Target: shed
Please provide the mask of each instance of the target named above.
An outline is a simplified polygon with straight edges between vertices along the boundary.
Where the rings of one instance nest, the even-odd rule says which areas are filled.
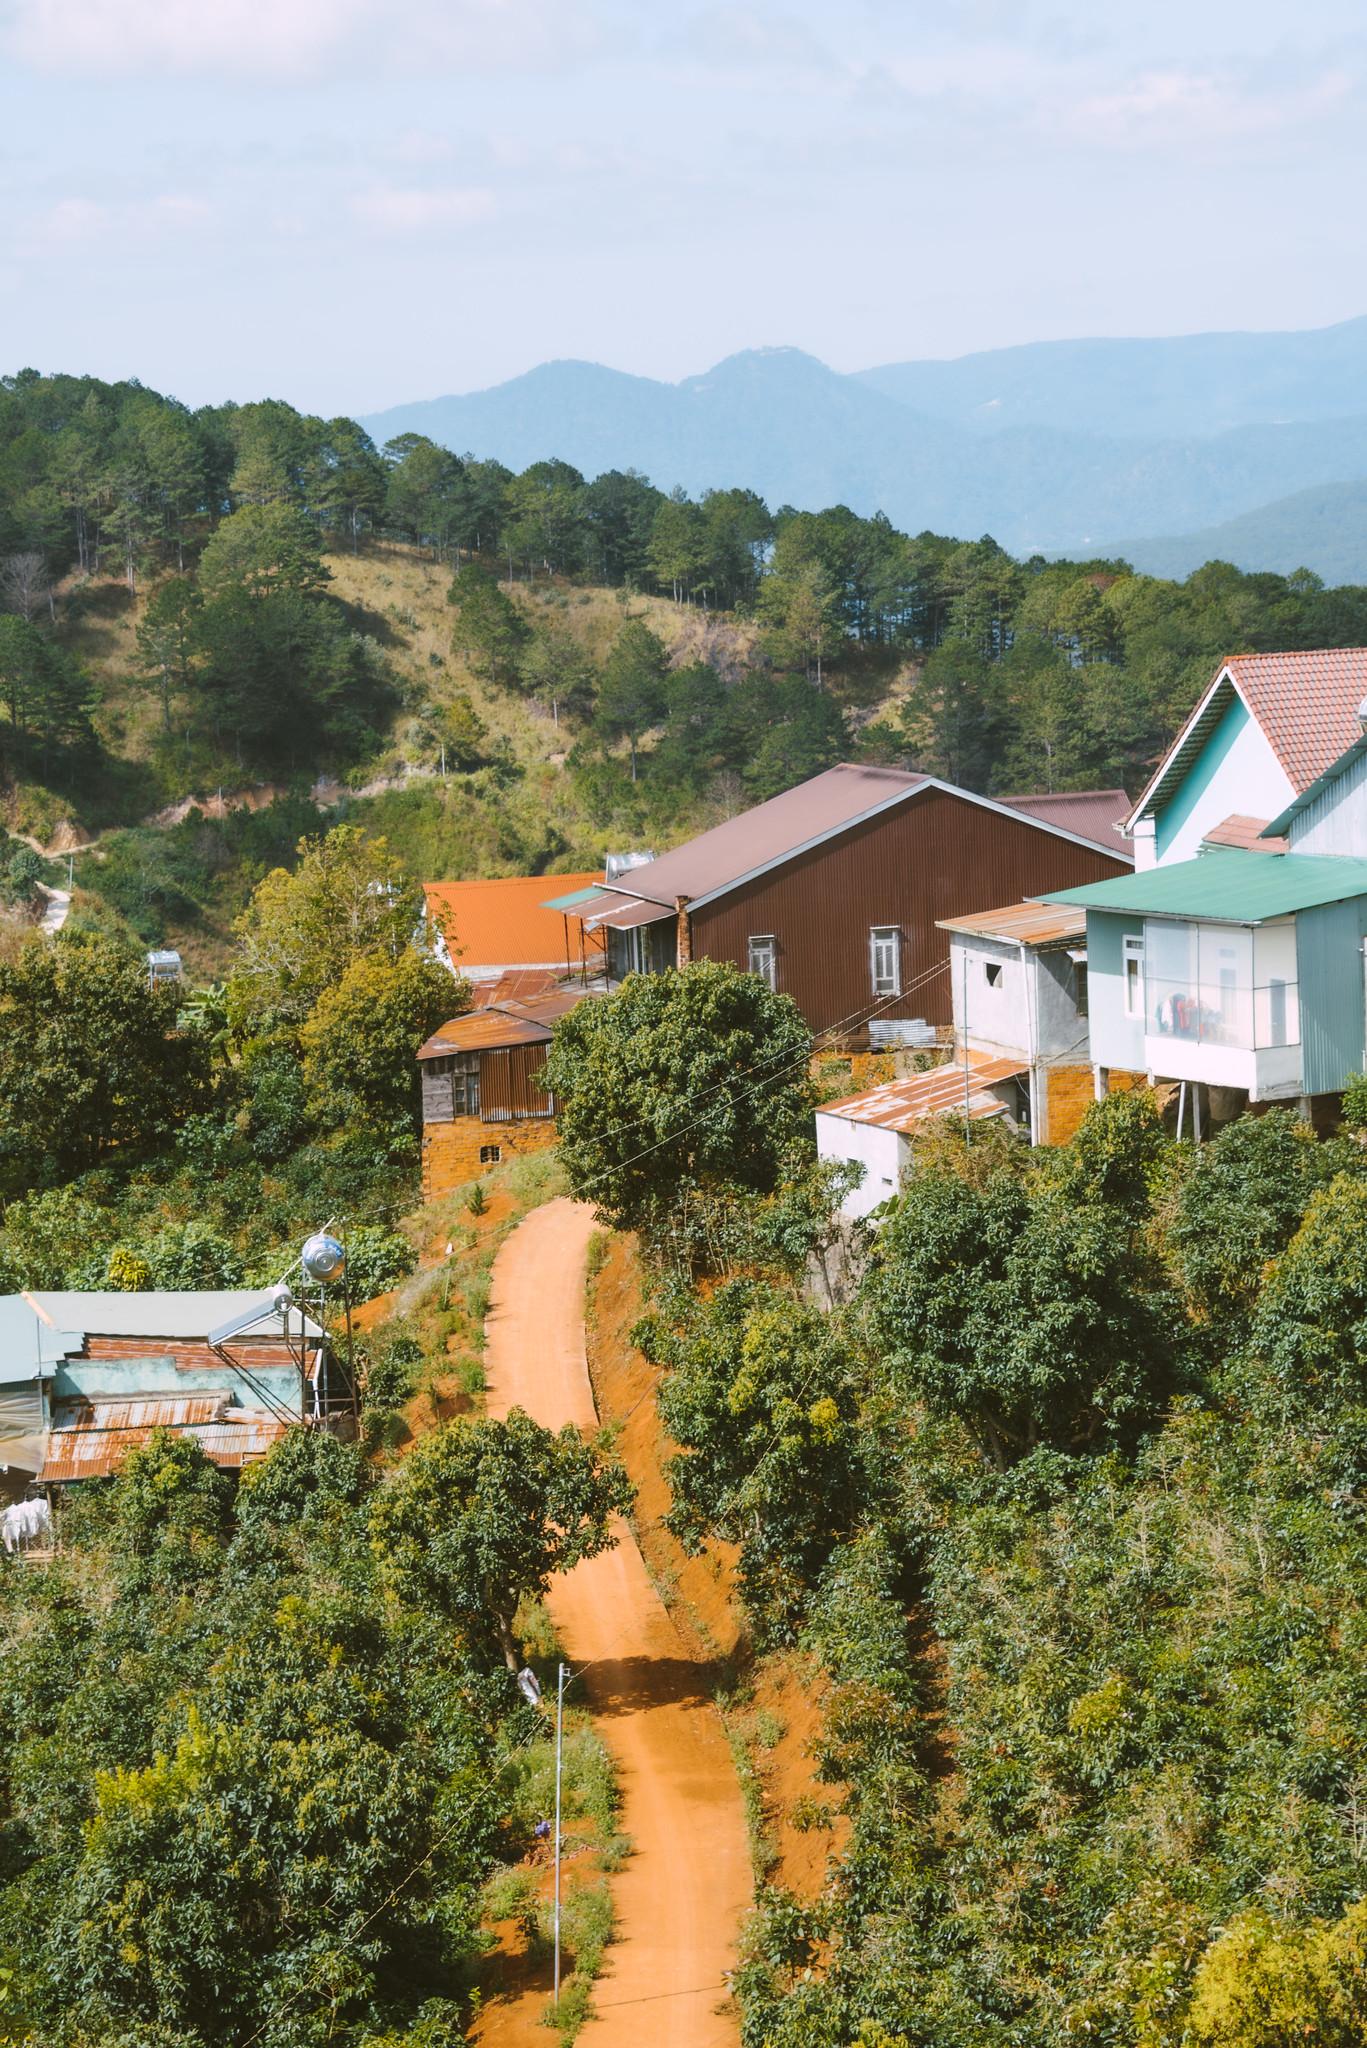
[[[815,1118],[818,1156],[822,1159],[861,1166],[864,1177],[842,1202],[842,1213],[858,1219],[896,1195],[911,1157],[911,1136],[917,1129],[940,1115],[977,1122],[1002,1117],[1014,1126],[1029,1114],[1019,1084],[1029,1067],[1019,1059],[983,1057],[970,1051],[951,1062],[818,1107]]]

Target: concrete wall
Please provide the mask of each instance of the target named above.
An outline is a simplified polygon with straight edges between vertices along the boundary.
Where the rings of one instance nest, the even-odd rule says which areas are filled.
[[[910,1156],[909,1141],[900,1133],[817,1111],[815,1118],[818,1154],[821,1159],[859,1163],[865,1168],[863,1182],[846,1197],[841,1212],[859,1218],[898,1192],[901,1173]]]
[[[1295,794],[1288,778],[1255,720],[1237,695],[1171,798],[1157,813],[1155,847],[1158,865],[1194,858],[1206,833],[1228,816],[1238,814],[1270,819],[1278,815]]]

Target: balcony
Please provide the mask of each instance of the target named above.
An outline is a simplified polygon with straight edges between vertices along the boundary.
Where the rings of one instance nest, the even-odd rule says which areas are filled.
[[[1145,1050],[1147,1067],[1155,1076],[1246,1090],[1254,1100],[1299,1092],[1302,1068],[1298,984],[1278,977],[1257,986],[1239,981],[1225,971],[1215,980],[1145,976]]]

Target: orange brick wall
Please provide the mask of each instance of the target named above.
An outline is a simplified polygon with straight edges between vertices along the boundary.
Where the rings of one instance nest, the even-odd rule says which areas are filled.
[[[1065,1144],[1074,1136],[1094,1097],[1094,1081],[1091,1066],[1049,1068],[1046,1077],[1046,1105],[1044,1142],[1051,1145]]]
[[[556,1126],[551,1118],[492,1125],[470,1117],[426,1125],[422,1142],[422,1184],[424,1201],[435,1200],[470,1182],[491,1168],[489,1163],[480,1164],[480,1148],[495,1145],[501,1148],[501,1161],[550,1148],[556,1141]]]

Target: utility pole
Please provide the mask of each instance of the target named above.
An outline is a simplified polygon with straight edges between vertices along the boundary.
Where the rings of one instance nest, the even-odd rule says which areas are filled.
[[[563,1738],[563,1703],[566,1669],[562,1661],[558,1666],[555,1779],[554,1896],[554,2009],[558,2013],[561,1973],[561,1829]]]

